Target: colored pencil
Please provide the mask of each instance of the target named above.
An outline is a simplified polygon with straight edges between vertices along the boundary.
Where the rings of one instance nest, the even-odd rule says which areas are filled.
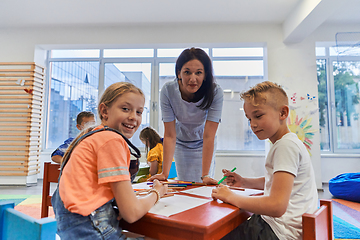
[[[180,181],[177,183],[184,184],[188,184],[194,186],[202,186],[207,185],[205,183],[197,182],[192,182]]]
[[[229,188],[235,190],[245,191],[245,189],[243,188],[238,187],[234,187],[230,186]]]
[[[167,184],[170,188],[170,186],[179,187],[186,187],[192,184],[178,183],[164,183],[162,184]],[[152,183],[147,183],[148,185],[152,185]]]
[[[162,198],[173,196],[174,196],[174,193],[169,193],[171,194],[166,194],[161,197]]]
[[[195,186],[203,186],[207,185],[205,183],[197,182],[189,182],[183,181],[180,181],[176,182],[161,182],[162,184],[175,185],[180,185]],[[152,182],[148,182],[147,185],[151,185],[154,183]]]
[[[169,189],[174,189],[181,190],[187,188],[185,187],[176,187],[168,186]]]
[[[148,191],[151,189],[132,189],[136,192],[141,192]]]

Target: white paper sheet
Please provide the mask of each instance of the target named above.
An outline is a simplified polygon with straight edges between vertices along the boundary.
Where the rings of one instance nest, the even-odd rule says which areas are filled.
[[[216,188],[215,187],[215,186],[212,187],[206,186],[202,187],[194,188],[190,189],[181,191],[181,192],[195,195],[200,196],[207,197],[211,197],[212,189]]]
[[[152,185],[148,185],[147,182],[142,182],[144,183],[138,183],[132,184],[133,189],[151,189],[152,187]]]
[[[265,191],[261,190],[253,189],[249,189],[245,188],[245,191],[235,190],[232,189],[232,191],[238,195],[247,196],[249,196],[263,193]]]
[[[210,197],[211,197],[212,189],[216,188],[215,187],[215,186],[212,187],[206,186],[202,187],[196,188],[180,191],[182,192],[199,196]],[[246,189],[246,187],[244,191],[232,189],[233,192],[239,195],[246,196],[248,196],[256,194],[263,193],[263,191],[262,190],[250,189]]]
[[[150,213],[166,216],[168,217],[170,216],[187,210],[201,205],[206,203],[212,201],[211,199],[204,199],[192,197],[182,195],[174,194],[176,195],[170,197],[162,198],[149,210],[149,214]]]

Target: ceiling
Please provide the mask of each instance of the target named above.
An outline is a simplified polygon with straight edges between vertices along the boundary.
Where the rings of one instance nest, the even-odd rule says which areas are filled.
[[[56,26],[112,26],[134,24],[160,24],[183,23],[267,23],[283,24],[285,39],[291,41],[300,38],[297,36],[313,30],[324,22],[333,23],[360,23],[360,0],[354,0],[177,0],[63,0],[59,1],[53,0],[0,0],[0,28],[4,28]]]

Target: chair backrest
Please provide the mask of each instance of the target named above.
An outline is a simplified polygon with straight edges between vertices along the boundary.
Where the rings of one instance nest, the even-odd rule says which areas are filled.
[[[26,240],[30,239],[35,240],[56,239],[56,233],[57,229],[56,224],[56,220],[52,218],[48,218],[36,219],[32,217],[18,211],[14,209],[15,203],[7,201],[2,201],[4,202],[0,202],[0,240]]]
[[[57,183],[60,172],[60,165],[58,164],[53,164],[50,162],[46,162],[44,165],[43,189],[42,196],[41,214],[41,218],[48,217],[49,206],[52,206],[51,202],[50,189],[50,183]]]
[[[320,200],[320,208],[316,210],[313,214],[306,213],[302,215],[303,235],[304,240],[334,240],[333,229],[333,221],[332,200]]]

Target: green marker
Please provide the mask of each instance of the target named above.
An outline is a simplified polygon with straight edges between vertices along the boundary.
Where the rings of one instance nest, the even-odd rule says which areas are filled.
[[[223,182],[227,177],[228,176],[224,176],[218,183],[219,184]],[[235,167],[230,171],[233,172],[236,170],[236,167]]]

